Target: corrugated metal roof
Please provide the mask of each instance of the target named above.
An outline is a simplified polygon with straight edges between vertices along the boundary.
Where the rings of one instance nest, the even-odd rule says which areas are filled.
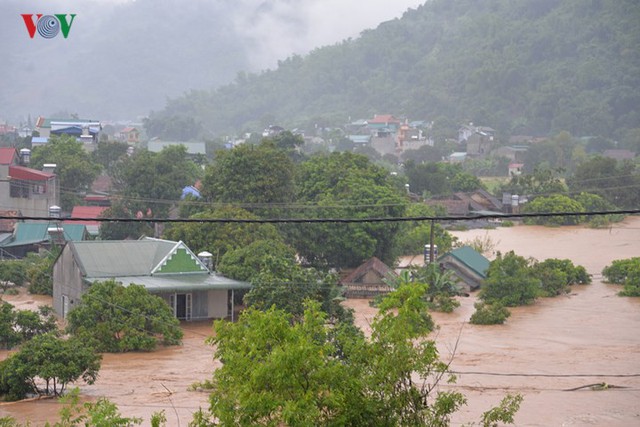
[[[9,168],[9,174],[12,179],[26,180],[31,181],[46,181],[56,176],[54,174],[37,170],[22,166],[12,165]]]
[[[486,279],[486,272],[488,269],[490,264],[489,260],[469,246],[463,246],[447,253],[466,265],[480,276]],[[446,254],[442,256],[448,255]]]
[[[183,275],[140,276],[127,276],[113,277],[114,281],[122,283],[125,287],[131,284],[143,285],[148,291],[153,293],[191,291],[222,289],[251,289],[250,283],[233,280],[216,274],[185,274]],[[87,279],[90,283],[105,279],[93,278]]]
[[[48,228],[56,224],[48,222],[18,222],[16,226],[14,234],[11,240],[1,247],[11,247],[29,245],[50,241],[50,236],[48,232]],[[65,240],[70,241],[80,241],[84,239],[86,234],[86,227],[81,224],[61,224],[64,234]]]
[[[108,278],[122,276],[139,276],[150,275],[152,270],[173,250],[177,242],[153,239],[143,240],[119,241],[87,241],[70,243],[73,252],[86,278]]]

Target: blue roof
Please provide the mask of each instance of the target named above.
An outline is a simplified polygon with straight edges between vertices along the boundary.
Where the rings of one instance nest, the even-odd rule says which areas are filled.
[[[199,191],[193,186],[185,186],[182,191],[181,200],[183,200],[186,196],[190,195],[196,198],[201,198],[201,195]]]

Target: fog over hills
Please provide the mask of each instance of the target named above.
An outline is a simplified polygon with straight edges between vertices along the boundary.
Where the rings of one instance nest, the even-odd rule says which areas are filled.
[[[68,1],[58,0],[1,0],[0,9],[0,44],[3,58],[0,62],[0,119],[17,121],[33,115],[67,112],[100,119],[134,118],[163,107],[167,98],[178,96],[192,89],[212,89],[233,80],[239,71],[256,71],[275,66],[277,62],[295,53],[303,54],[318,46],[335,43],[402,14],[406,8],[419,5],[419,0],[369,1],[365,4],[356,0],[135,0]],[[20,14],[76,14],[67,39],[60,34],[50,40],[36,34],[31,40]]]

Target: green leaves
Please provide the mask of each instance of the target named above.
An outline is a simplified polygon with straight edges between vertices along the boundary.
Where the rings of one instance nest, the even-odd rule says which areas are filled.
[[[98,350],[108,352],[151,351],[159,344],[168,345],[179,345],[183,334],[178,321],[173,315],[170,308],[161,297],[149,294],[143,286],[137,285],[123,286],[112,281],[93,283],[82,297],[81,303],[69,312],[67,331],[77,337],[94,344]]]
[[[55,173],[58,178],[61,191],[61,207],[68,212],[80,200],[78,194],[89,189],[91,184],[100,172],[100,166],[94,162],[81,143],[76,141],[75,137],[63,135],[64,136],[52,136],[48,144],[34,148],[30,166],[36,169],[40,169],[44,163],[56,163]]]
[[[451,417],[467,400],[459,392],[436,392],[439,381],[454,378],[447,373],[448,365],[439,360],[435,342],[424,338],[433,328],[433,323],[426,310],[425,296],[426,285],[402,284],[381,302],[380,311],[371,324],[372,333],[370,338],[342,324],[329,323],[318,302],[307,300],[302,316],[294,316],[274,307],[264,311],[248,308],[237,323],[215,322],[215,336],[208,341],[216,347],[215,356],[224,363],[213,374],[210,413],[222,425],[307,426],[379,425],[384,426],[407,425],[448,426]],[[503,405],[508,411],[488,415],[489,419],[507,419],[518,407]],[[206,413],[199,413],[197,420],[202,426],[208,425]]]
[[[0,364],[0,393],[12,399],[20,399],[28,393],[62,395],[67,385],[80,379],[89,384],[93,384],[97,378],[100,365],[101,356],[83,340],[72,338],[68,339],[58,338],[55,334],[47,333],[35,337],[23,345],[19,351],[11,356]],[[43,380],[36,382],[36,378]]]
[[[624,289],[620,293],[621,296],[628,296],[635,297],[640,296],[640,257],[635,257],[633,258],[613,261],[612,264],[604,268],[602,273],[606,280],[611,283],[624,285]]]

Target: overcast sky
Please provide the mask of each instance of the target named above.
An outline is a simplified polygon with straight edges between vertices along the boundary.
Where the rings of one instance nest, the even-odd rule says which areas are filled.
[[[223,4],[231,1],[234,7],[230,9],[229,20],[240,29],[255,43],[256,51],[253,65],[258,68],[275,66],[278,59],[284,59],[294,53],[304,54],[317,47],[338,42],[350,37],[356,37],[365,29],[374,28],[382,22],[399,17],[409,8],[415,8],[426,0],[204,0],[214,3]],[[25,11],[57,8],[59,11],[89,14],[106,5],[120,5],[144,0],[20,0]],[[159,2],[188,2],[193,0],[153,0]]]
[[[4,52],[0,65],[0,81],[9,82],[0,88],[0,121],[4,118],[67,110],[90,116],[144,114],[152,109],[161,109],[167,97],[174,97],[192,89],[211,89],[230,82],[239,71],[253,72],[276,67],[278,62],[294,54],[305,54],[316,48],[337,43],[348,38],[356,38],[363,30],[376,28],[380,23],[401,17],[406,10],[423,4],[426,0],[0,0],[0,51]],[[68,38],[30,38],[19,14],[77,14]],[[108,105],[109,101],[123,106],[115,112]],[[135,91],[136,97],[132,99],[127,95]]]

